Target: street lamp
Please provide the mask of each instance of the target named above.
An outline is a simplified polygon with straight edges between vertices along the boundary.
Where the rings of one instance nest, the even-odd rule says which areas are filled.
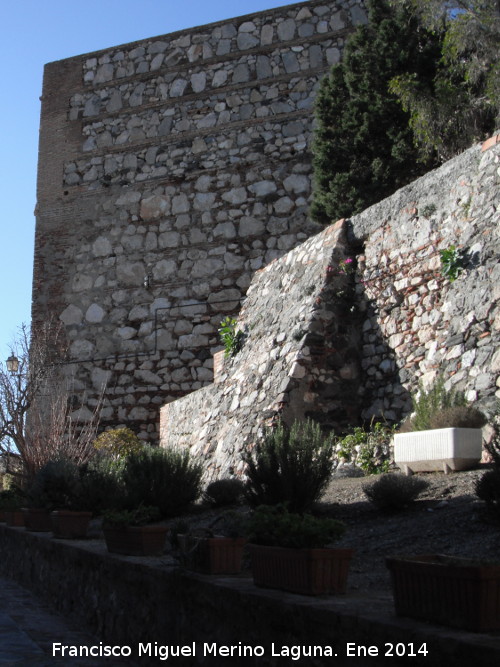
[[[6,361],[7,370],[12,374],[17,374],[19,367],[19,361],[17,357],[13,355],[11,355]]]

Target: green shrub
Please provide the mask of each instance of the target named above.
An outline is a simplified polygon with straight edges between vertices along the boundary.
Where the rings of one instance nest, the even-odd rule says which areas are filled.
[[[38,470],[27,492],[27,498],[30,505],[34,507],[46,508],[50,510],[58,509],[83,510],[86,502],[82,490],[80,470],[76,463],[66,458],[59,458],[49,461]]]
[[[500,519],[500,468],[495,468],[484,473],[481,478],[476,481],[475,488],[475,492],[478,497],[485,502],[489,511]]]
[[[467,402],[463,393],[453,390],[446,390],[444,378],[438,378],[434,384],[426,391],[420,383],[419,388],[419,392],[417,396],[413,398],[413,409],[414,413],[410,418],[405,421],[400,430],[401,432],[427,430],[431,429],[431,419],[435,418],[439,413],[452,407],[462,406],[466,406]]]
[[[396,473],[394,474],[385,474],[375,481],[364,485],[363,490],[368,499],[381,510],[386,511],[398,511],[404,508],[418,497],[418,495],[428,488],[429,483],[421,478],[411,476],[409,477]]]
[[[200,495],[202,470],[201,464],[192,461],[187,450],[164,449],[148,446],[137,452],[130,455],[126,460],[123,468],[122,477],[125,493],[125,505],[127,509],[133,509],[142,504],[149,506],[157,506],[163,516],[174,516],[183,510]]]
[[[476,481],[475,488],[476,495],[485,502],[491,513],[495,515],[500,519],[500,402],[498,402],[494,413],[491,420],[491,425],[493,429],[493,435],[489,443],[484,446],[490,455],[493,463],[493,469],[486,471],[481,478]]]
[[[114,460],[111,458],[98,456],[87,464],[81,466],[80,471],[82,494],[85,500],[85,509],[92,512],[97,515],[112,508],[119,509],[123,507],[124,503],[125,494],[122,477],[122,473],[124,465],[124,459]]]
[[[111,510],[104,513],[103,520],[103,526],[108,527],[142,526],[152,523],[161,519],[160,511],[158,507],[140,505],[136,508],[132,510],[121,510],[123,511]]]
[[[302,512],[308,510],[319,498],[329,481],[333,466],[333,440],[322,433],[319,425],[309,420],[303,422],[295,422],[289,430],[281,423],[274,429],[267,429],[262,439],[257,442],[253,452],[248,452],[243,456],[247,467],[247,482],[245,486],[245,497],[250,506],[285,504],[291,512]]]
[[[448,428],[481,428],[486,424],[487,420],[484,414],[478,409],[468,405],[457,405],[442,409],[430,417],[429,424],[431,429]]]
[[[233,478],[228,478],[226,479],[220,479],[210,483],[207,487],[203,495],[203,498],[205,502],[215,507],[219,507],[238,504],[241,500],[244,490],[244,484],[241,480]]]
[[[130,428],[116,428],[101,433],[96,439],[93,444],[94,448],[99,451],[114,458],[122,458],[139,451],[145,446],[143,442]]]
[[[11,510],[18,509],[25,504],[26,500],[24,496],[20,491],[13,489],[7,489],[0,492],[0,510]]]
[[[336,438],[335,443],[337,449],[336,456],[350,462],[353,458],[356,451],[356,464],[367,474],[377,474],[388,471],[390,464],[389,456],[390,448],[390,442],[394,434],[394,427],[390,427],[385,424],[378,422],[368,431],[361,427],[355,427],[349,434]]]
[[[439,251],[441,264],[441,274],[451,282],[453,282],[457,279],[459,275],[464,269],[465,261],[464,252],[458,249],[453,245],[448,248]]]
[[[311,515],[291,513],[282,505],[274,506],[261,506],[255,509],[247,521],[246,526],[248,540],[252,543],[267,546],[276,546],[288,548],[321,548],[339,539],[345,531],[345,525],[338,520],[327,518],[318,518]]]
[[[229,316],[222,320],[218,332],[219,334],[225,349],[225,358],[233,357],[240,351],[243,345],[244,335],[243,331],[237,329],[237,320]]]

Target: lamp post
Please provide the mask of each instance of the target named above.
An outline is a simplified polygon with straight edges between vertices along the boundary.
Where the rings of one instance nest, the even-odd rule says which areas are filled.
[[[6,361],[7,370],[13,375],[18,373],[19,367],[19,362],[18,358],[14,355],[11,355]]]

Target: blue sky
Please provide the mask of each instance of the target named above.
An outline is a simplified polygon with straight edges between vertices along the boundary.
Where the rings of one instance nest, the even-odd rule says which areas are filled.
[[[0,325],[0,362],[9,356],[9,343],[13,340],[20,325],[30,321],[34,231],[35,225],[36,181],[40,100],[44,64],[77,55],[137,40],[292,3],[292,1],[266,0],[195,0],[89,0],[79,3],[64,0],[16,0],[2,5],[2,38],[0,42],[0,61],[2,98],[0,104],[0,125],[2,152],[0,163],[0,200],[1,204],[0,233],[1,244],[0,275],[1,312]]]

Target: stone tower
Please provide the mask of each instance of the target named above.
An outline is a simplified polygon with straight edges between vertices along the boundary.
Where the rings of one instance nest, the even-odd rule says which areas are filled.
[[[212,382],[212,354],[220,345],[217,332],[222,317],[238,311],[254,272],[317,232],[319,228],[307,218],[311,188],[311,142],[313,123],[313,100],[321,77],[340,59],[344,44],[354,25],[366,22],[366,11],[358,0],[313,0],[124,45],[48,64],[44,74],[40,135],[33,301],[33,325],[51,318],[64,324],[69,351],[63,365],[74,378],[74,405],[84,414],[91,410],[102,387],[106,383],[103,425],[126,425],[151,442],[156,439],[160,405]]]

